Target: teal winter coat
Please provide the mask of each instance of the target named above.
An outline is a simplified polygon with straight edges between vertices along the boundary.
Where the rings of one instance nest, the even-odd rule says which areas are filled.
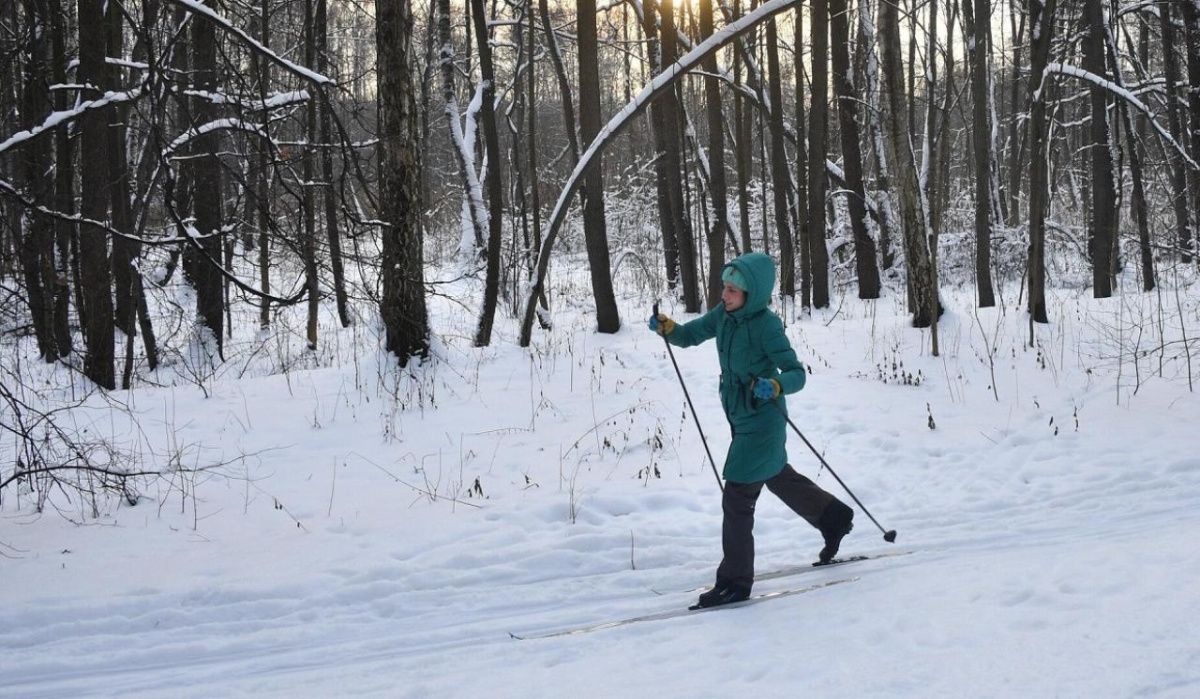
[[[778,474],[786,464],[786,403],[783,396],[802,390],[806,380],[805,372],[784,332],[782,321],[768,307],[775,282],[775,265],[770,256],[754,251],[736,258],[727,265],[736,268],[747,281],[747,299],[744,306],[733,312],[726,312],[721,303],[702,316],[677,327],[666,337],[671,344],[681,347],[695,346],[715,337],[721,373],[719,387],[721,402],[733,435],[724,467],[725,480],[740,483],[751,483],[767,480]],[[752,383],[757,378],[774,378],[780,383],[781,395],[773,400],[759,400],[752,396]]]

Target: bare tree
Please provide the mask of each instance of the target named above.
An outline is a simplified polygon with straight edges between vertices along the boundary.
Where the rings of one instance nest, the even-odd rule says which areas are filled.
[[[908,272],[908,283],[911,294],[914,327],[932,327],[940,310],[919,188],[914,152],[911,143],[901,50],[898,9],[894,3],[881,1],[879,18],[885,87],[889,96],[889,110],[887,121],[889,131],[888,148],[889,161],[898,173],[905,256]],[[934,344],[936,354],[936,334]]]
[[[332,123],[334,104],[328,97],[328,93],[323,91],[318,108],[321,147],[320,151],[323,187],[324,216],[335,300],[340,323],[347,328],[351,323],[348,304],[340,230],[337,212],[337,192],[334,181],[333,135]],[[325,75],[331,73],[334,65],[330,55],[329,42],[328,0],[316,0],[314,34],[317,70]]]
[[[812,301],[815,308],[827,308],[830,303],[829,279],[825,208],[828,189],[828,179],[825,163],[828,146],[829,19],[830,9],[829,0],[811,0],[811,55],[812,71],[810,79],[811,106],[809,111],[808,168],[809,181],[807,206],[809,259],[812,271]]]
[[[725,154],[724,127],[716,54],[714,53],[705,60],[703,67],[707,74],[705,78],[705,99],[709,141],[708,166],[714,221],[707,234],[709,258],[709,277],[707,287],[707,307],[711,308],[720,302],[722,284],[721,274],[724,263],[725,237],[730,231],[728,219],[727,188],[724,163]],[[701,42],[711,36],[714,30],[712,0],[700,0],[699,17]]]
[[[860,141],[861,131],[858,120],[858,103],[861,98],[854,83],[850,57],[850,38],[847,0],[829,0],[833,76],[839,120],[839,132],[848,192],[848,208],[853,232],[858,280],[859,299],[875,299],[880,297],[881,283],[876,256],[876,247],[867,230],[866,198]]]
[[[679,278],[686,312],[695,313],[701,311],[698,285],[696,252],[692,229],[684,196],[682,176],[682,154],[679,124],[683,123],[677,83],[660,98],[666,143],[666,161],[667,183],[679,258]],[[660,6],[660,43],[663,68],[673,65],[677,59],[677,34],[674,12],[673,0],[663,0]]]
[[[80,311],[86,348],[84,374],[102,388],[115,389],[113,304],[108,232],[103,228],[89,223],[81,225],[79,246],[81,306]],[[107,118],[101,109],[90,109],[79,117],[81,213],[88,221],[105,221],[108,217],[109,202],[107,157]],[[87,99],[98,98],[100,86],[108,85],[108,69],[105,59],[106,33],[95,29],[106,25],[105,12],[119,12],[115,4],[102,5],[91,0],[78,0],[79,39],[79,60],[78,75],[80,83],[91,86],[84,94]]]
[[[487,259],[484,300],[475,339],[475,346],[486,346],[490,344],[495,312],[498,302],[500,263],[504,204],[503,200],[502,167],[495,111],[495,77],[483,0],[471,0],[470,4],[482,83],[481,115],[486,157],[488,161],[486,180],[488,199],[488,228]]]
[[[1112,295],[1113,280],[1112,257],[1117,228],[1117,206],[1108,114],[1109,92],[1093,83],[1089,89],[1091,109],[1090,129],[1093,231],[1091,248],[1093,265],[1093,293],[1096,298],[1106,298]],[[1086,33],[1083,42],[1085,68],[1098,77],[1107,75],[1105,52],[1107,25],[1101,0],[1085,0]]]
[[[777,24],[774,18],[766,23],[766,46],[768,62],[768,79],[770,140],[771,146],[770,160],[771,166],[775,225],[780,247],[779,259],[780,269],[780,294],[790,297],[795,297],[795,257],[788,200],[789,196],[790,182],[784,132],[782,101],[781,72],[778,47]],[[824,245],[823,235],[820,244]]]
[[[194,243],[203,253],[205,259],[194,266],[193,276],[196,292],[197,313],[202,323],[211,331],[218,355],[223,356],[224,336],[224,311],[223,278],[216,262],[222,258],[222,242],[225,238],[222,223],[222,195],[223,177],[220,159],[221,133],[209,126],[220,117],[217,106],[209,96],[217,93],[217,41],[215,24],[205,21],[191,22],[193,86],[196,95],[193,99],[192,113],[196,120],[194,179],[193,206],[199,241]],[[207,0],[208,4],[215,5],[217,0]]]
[[[1183,143],[1183,119],[1176,98],[1177,89],[1180,82],[1179,70],[1175,50],[1175,30],[1171,20],[1174,3],[1169,0],[1159,0],[1158,6],[1165,76],[1166,105],[1170,137],[1177,143]],[[1176,237],[1181,261],[1190,262],[1192,258],[1192,238],[1190,213],[1188,208],[1187,185],[1187,176],[1181,153],[1168,153],[1171,164],[1172,201],[1176,222]]]
[[[963,14],[969,37],[967,41],[973,103],[972,118],[972,130],[975,166],[975,272],[979,307],[991,307],[996,304],[991,273],[992,205],[990,181],[992,166],[992,126],[989,106],[991,99],[989,47],[990,43],[991,7],[990,0],[963,0]]]
[[[1028,284],[1028,306],[1031,322],[1048,323],[1045,295],[1045,226],[1049,203],[1049,178],[1047,97],[1044,91],[1048,84],[1046,73],[1054,32],[1056,0],[1030,0],[1028,5],[1032,40],[1031,51],[1031,76],[1029,82],[1029,116],[1027,128],[1030,158],[1030,176]]]
[[[604,181],[602,168],[598,165],[590,170],[585,183],[584,206],[584,232],[597,317],[597,330],[606,333],[616,333],[621,327],[613,289],[604,208]],[[580,134],[582,142],[590,145],[599,136],[601,124],[600,84],[595,0],[578,0],[578,18],[580,105]]]
[[[423,273],[423,243],[420,233],[421,200],[420,145],[417,126],[418,118],[415,96],[414,69],[410,60],[413,22],[410,0],[376,0],[376,44],[379,66],[379,115],[380,217],[383,221],[381,272],[383,291],[380,301],[380,310],[386,333],[385,348],[399,358],[401,366],[406,366],[413,357],[426,357],[429,351],[428,324]]]

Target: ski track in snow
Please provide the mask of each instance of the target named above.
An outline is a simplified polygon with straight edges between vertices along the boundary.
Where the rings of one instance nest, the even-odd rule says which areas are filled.
[[[1137,396],[1118,396],[1111,379],[1081,379],[1067,367],[1043,370],[1020,347],[998,353],[996,401],[969,323],[946,319],[945,344],[960,343],[952,369],[919,351],[917,332],[896,327],[876,343],[862,318],[846,327],[810,322],[788,327],[800,358],[813,367],[806,390],[788,400],[791,417],[886,527],[899,530],[891,549],[860,510],[843,554],[912,550],[915,554],[762,582],[756,593],[854,575],[856,582],[739,609],[552,639],[516,642],[507,635],[608,621],[687,605],[719,560],[720,500],[661,342],[626,308],[627,328],[615,337],[572,335],[582,346],[545,350],[534,363],[514,347],[484,350],[477,388],[449,370],[438,381],[437,409],[400,415],[398,441],[381,441],[382,407],[347,388],[349,368],[222,385],[208,401],[177,390],[171,399],[179,439],[271,450],[246,467],[256,489],[234,481],[202,483],[198,524],[172,494],[146,493],[168,504],[117,508],[100,527],[75,527],[53,515],[0,512],[0,539],[29,553],[0,563],[10,603],[0,608],[0,696],[562,696],[723,696],[750,684],[764,697],[789,693],[912,696],[994,696],[1200,696],[1200,645],[1189,628],[1200,615],[1200,547],[1190,534],[1200,525],[1200,455],[1196,450],[1197,399],[1177,382],[1148,380]],[[818,535],[764,491],[756,524],[759,570],[810,562],[821,543]],[[716,359],[712,345],[675,351],[715,456],[720,460],[729,439],[716,396]],[[788,444],[791,463],[841,498],[843,492],[794,435]],[[478,477],[489,498],[435,503],[394,480],[462,492]],[[896,357],[925,378],[921,386],[885,385],[876,375]],[[136,399],[144,416],[165,414],[150,393]],[[653,463],[662,475],[645,482],[634,474]],[[665,444],[659,452],[646,444],[657,433]]]

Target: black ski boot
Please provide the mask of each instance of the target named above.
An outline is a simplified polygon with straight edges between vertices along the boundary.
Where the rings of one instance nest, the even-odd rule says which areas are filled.
[[[713,588],[701,594],[696,604],[689,609],[698,609],[718,606],[743,601],[749,598],[750,590],[738,586],[719,584]]]
[[[819,553],[818,564],[827,564],[834,559],[839,549],[842,539],[852,530],[853,510],[843,503],[834,499],[825,509],[818,523],[818,527],[824,537],[824,546]]]

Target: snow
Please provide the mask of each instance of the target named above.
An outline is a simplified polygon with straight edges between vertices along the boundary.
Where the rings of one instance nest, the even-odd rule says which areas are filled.
[[[237,118],[222,118],[213,120],[189,129],[173,140],[164,151],[164,157],[171,157],[177,150],[198,137],[215,131],[236,130],[258,135],[264,139],[270,138],[260,123],[250,122]]]
[[[17,132],[0,142],[0,154],[60,125],[76,118],[85,112],[92,109],[98,109],[114,104],[136,100],[141,96],[143,91],[140,87],[130,91],[114,92],[110,91],[106,92],[98,99],[80,102],[74,109],[53,112],[47,116],[43,123],[31,129]]]
[[[552,332],[540,333],[528,352],[515,347],[516,321],[499,316],[494,347],[470,346],[481,282],[455,280],[430,297],[436,359],[402,372],[378,351],[379,337],[324,317],[321,356],[289,349],[290,340],[244,328],[224,365],[186,356],[154,377],[162,386],[92,397],[61,418],[141,453],[145,467],[169,472],[166,480],[141,483],[138,506],[102,500],[100,516],[54,492],[45,514],[35,514],[30,494],[6,489],[0,509],[0,559],[7,601],[0,610],[0,696],[269,696],[505,697],[730,696],[753,684],[754,695],[875,696],[1195,696],[1200,689],[1200,652],[1191,623],[1200,616],[1200,544],[1190,533],[1200,526],[1200,462],[1194,435],[1200,411],[1178,340],[1200,336],[1200,287],[1183,283],[1178,314],[1171,292],[1092,301],[1085,290],[1050,290],[1053,324],[1038,328],[1039,350],[1024,347],[1027,318],[1012,308],[971,311],[972,288],[943,290],[950,313],[939,323],[944,357],[928,356],[928,334],[910,328],[901,288],[872,303],[855,299],[810,318],[787,318],[787,334],[811,372],[805,391],[788,398],[792,419],[897,541],[888,545],[861,510],[843,553],[914,553],[761,582],[762,593],[848,579],[852,581],[757,605],[552,639],[517,641],[509,637],[678,609],[710,582],[720,554],[720,497],[661,340],[644,328],[650,293],[626,287],[619,296],[627,326],[614,336],[596,335],[590,300],[565,291],[587,282],[583,258],[559,257]],[[757,513],[758,570],[805,564],[821,546],[818,534],[765,492]],[[716,357],[713,344],[674,351],[717,459],[729,443],[715,388]],[[27,360],[20,367],[42,402],[80,389],[62,369]],[[800,473],[849,500],[793,434],[788,455]],[[8,474],[12,452],[0,451],[0,481]]]
[[[1156,119],[1154,113],[1131,92],[1114,82],[1078,67],[1061,63],[1048,63],[1044,73],[1043,82],[1051,74],[1059,74],[1074,77],[1102,88],[1122,99],[1145,115],[1147,121],[1158,133],[1161,139],[1175,149],[1192,170],[1200,170],[1200,165],[1189,155],[1184,147],[1172,138],[1160,123]]]

